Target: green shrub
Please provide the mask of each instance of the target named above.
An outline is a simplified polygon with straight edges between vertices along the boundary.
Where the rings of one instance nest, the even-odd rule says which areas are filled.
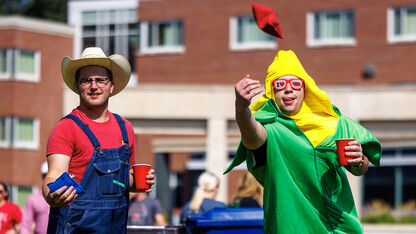
[[[383,213],[385,214],[375,215],[369,215],[362,217],[361,222],[364,223],[372,224],[389,223],[396,223],[397,221],[392,215],[388,213]]]
[[[363,224],[411,224],[416,224],[416,215],[409,216],[405,216],[400,218],[395,218],[389,213],[383,213],[385,214],[373,215],[362,216],[361,221]]]
[[[413,216],[407,216],[403,217],[399,220],[398,221],[399,223],[404,224],[416,224],[416,215],[411,215]]]

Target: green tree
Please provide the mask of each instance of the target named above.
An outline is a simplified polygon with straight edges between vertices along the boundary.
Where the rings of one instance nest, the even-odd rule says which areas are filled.
[[[0,0],[0,15],[21,15],[24,10],[24,9],[28,2],[28,0]]]
[[[67,15],[67,4],[69,0],[0,0],[0,15],[17,15],[28,16],[32,17],[52,20],[66,23]]]
[[[48,19],[56,21],[66,22],[67,16],[67,6],[68,0],[33,0],[27,4],[27,8],[25,10],[24,15],[29,16],[40,18]]]

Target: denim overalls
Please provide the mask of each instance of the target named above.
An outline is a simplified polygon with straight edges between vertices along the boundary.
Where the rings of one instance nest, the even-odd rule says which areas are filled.
[[[128,137],[124,121],[117,114],[113,114],[118,122],[122,133],[124,145],[120,148],[108,149],[101,149],[100,144],[97,139],[87,125],[74,115],[68,115],[64,118],[72,119],[84,132],[87,135],[94,147],[94,152],[86,169],[81,180],[81,185],[84,189],[86,193],[81,194],[68,206],[57,208],[51,207],[48,228],[48,233],[106,233],[113,234],[126,233],[129,191],[129,166],[130,149],[128,142]]]

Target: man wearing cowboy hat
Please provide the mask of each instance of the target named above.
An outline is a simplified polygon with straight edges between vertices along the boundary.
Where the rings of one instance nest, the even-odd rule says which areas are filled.
[[[130,64],[123,56],[115,54],[107,57],[101,49],[96,47],[89,47],[84,50],[80,59],[71,60],[68,56],[63,59],[61,68],[64,81],[69,88],[80,96],[80,105],[60,121],[50,135],[47,148],[47,158],[49,169],[43,184],[43,194],[46,200],[51,207],[49,219],[48,233],[68,233],[72,232],[93,233],[126,233],[129,192],[134,190],[131,165],[135,164],[135,138],[132,126],[127,120],[108,111],[109,98],[118,93],[127,85],[131,72]],[[47,184],[54,182],[66,171],[83,188],[84,192],[71,186],[64,186],[52,192]],[[147,184],[154,185],[154,170],[152,169],[147,176]],[[145,191],[150,192],[151,188]]]

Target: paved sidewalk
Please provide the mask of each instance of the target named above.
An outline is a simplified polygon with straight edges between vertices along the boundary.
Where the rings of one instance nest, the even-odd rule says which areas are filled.
[[[380,224],[364,224],[364,233],[367,234],[416,234],[416,224],[414,225],[408,225]]]

